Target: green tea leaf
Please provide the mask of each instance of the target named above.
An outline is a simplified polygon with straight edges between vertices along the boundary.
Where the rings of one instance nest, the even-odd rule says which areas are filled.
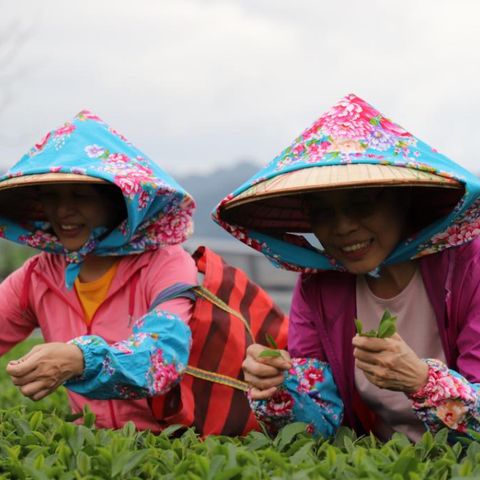
[[[274,339],[270,334],[266,333],[265,336],[267,344],[274,349],[278,349],[278,346]]]
[[[281,353],[279,350],[265,349],[259,355],[260,358],[276,358],[281,357]]]
[[[358,319],[354,319],[354,321],[357,333],[360,335],[362,335],[363,330],[363,326],[361,321]]]
[[[387,308],[384,312],[379,325],[377,337],[380,338],[386,338],[390,337],[396,333],[396,317],[392,316]]]
[[[382,323],[379,328],[378,331],[377,337],[380,338],[388,338],[392,336],[396,333],[396,324],[395,322],[396,320],[394,316],[393,319],[391,319]]]

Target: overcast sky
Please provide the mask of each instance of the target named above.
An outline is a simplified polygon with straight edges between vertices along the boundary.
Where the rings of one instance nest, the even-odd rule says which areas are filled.
[[[45,133],[73,117],[81,109],[90,108],[171,173],[204,172],[248,158],[264,165],[343,95],[352,92],[367,100],[400,125],[471,170],[480,171],[479,155],[476,142],[480,135],[479,109],[480,105],[480,2],[473,0],[351,1],[294,0],[83,0],[75,2],[62,0],[0,0],[0,96],[0,167],[9,167]]]

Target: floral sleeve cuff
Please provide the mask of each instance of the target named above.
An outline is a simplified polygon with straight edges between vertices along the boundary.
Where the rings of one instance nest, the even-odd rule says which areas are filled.
[[[321,435],[327,437],[335,433],[342,420],[343,412],[343,404],[339,396],[329,365],[316,359],[304,358],[293,358],[292,363],[292,368],[286,372],[284,382],[269,400],[253,400],[249,398],[250,404],[258,420],[263,422],[271,431],[277,431],[287,423],[295,421],[304,422],[308,424],[307,430],[314,434]]]
[[[443,362],[433,359],[425,359],[429,368],[427,383],[418,391],[407,396],[413,401],[412,406],[418,418],[424,422],[430,430],[435,431],[446,426],[451,429],[464,432],[469,428],[478,429],[477,425],[479,417],[477,391],[463,376],[447,367]]]
[[[83,381],[93,377],[98,369],[98,358],[95,354],[99,347],[103,346],[103,344],[107,345],[105,341],[99,336],[82,336],[74,338],[67,343],[75,345],[81,349],[84,359],[84,369],[81,376],[75,377],[75,380],[79,381]]]
[[[92,335],[77,337],[70,341],[82,350],[84,357],[84,370],[81,376],[68,380],[64,385],[70,390],[89,398],[102,399],[118,398],[130,399],[163,395],[179,382],[182,374],[188,362],[191,342],[191,332],[189,327],[175,315],[165,311],[154,309],[136,321],[129,338],[109,345],[102,337]]]
[[[433,359],[426,359],[425,361],[429,368],[427,382],[424,387],[412,394],[407,396],[416,403],[427,404],[434,406],[443,401],[453,399],[461,399],[467,402],[475,401],[476,395],[475,391],[467,380],[463,377],[449,369],[443,362]]]

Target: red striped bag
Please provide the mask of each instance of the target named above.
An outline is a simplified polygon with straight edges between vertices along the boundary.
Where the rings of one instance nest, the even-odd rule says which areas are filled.
[[[171,298],[194,295],[195,305],[190,324],[192,332],[192,345],[188,367],[179,385],[166,395],[153,398],[150,403],[155,416],[164,427],[175,424],[195,427],[196,431],[203,436],[211,434],[242,435],[259,428],[246,397],[247,384],[243,380],[242,363],[245,357],[246,348],[253,342],[267,344],[265,334],[269,334],[276,342],[279,348],[286,348],[288,320],[265,291],[249,280],[244,272],[227,264],[221,257],[205,247],[199,247],[193,255],[199,272],[204,275],[203,284],[199,286],[177,285],[159,295],[152,306],[158,305]]]

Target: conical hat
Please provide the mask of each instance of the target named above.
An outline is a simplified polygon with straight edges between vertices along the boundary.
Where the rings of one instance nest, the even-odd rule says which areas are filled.
[[[386,187],[398,188],[409,187],[413,192],[417,210],[425,213],[428,220],[414,238],[407,239],[393,251],[385,263],[404,261],[464,243],[480,234],[479,207],[480,182],[478,178],[388,119],[373,107],[351,93],[329,110],[299,136],[264,168],[220,202],[212,215],[216,222],[241,241],[264,253],[273,263],[295,271],[311,271],[343,268],[321,250],[313,247],[302,237],[288,233],[311,232],[312,228],[305,206],[305,195],[317,191],[339,189]],[[455,229],[459,235],[449,235],[450,229]]]
[[[451,188],[461,188],[461,184],[454,179],[440,176],[433,173],[395,166],[366,164],[348,164],[339,166],[333,165],[321,167],[313,167],[289,172],[258,183],[238,195],[222,206],[227,210],[239,205],[256,201],[261,199],[303,193],[341,188],[380,187],[385,186],[417,186],[432,187],[437,186]]]

